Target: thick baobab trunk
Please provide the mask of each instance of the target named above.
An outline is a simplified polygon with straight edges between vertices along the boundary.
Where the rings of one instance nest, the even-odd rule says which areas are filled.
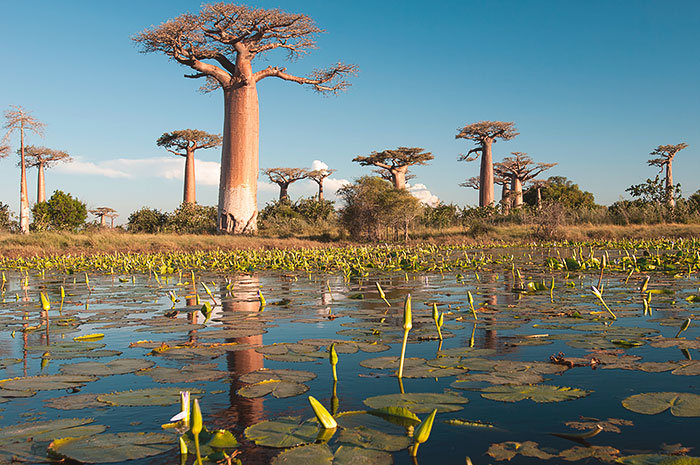
[[[195,169],[194,150],[188,149],[186,156],[184,180],[184,189],[183,202],[192,204],[196,203],[195,174]]]
[[[523,202],[522,180],[517,177],[512,177],[512,187],[513,207],[518,208],[522,206]]]
[[[666,187],[667,203],[671,208],[675,207],[675,200],[673,194],[674,194],[673,189],[673,183],[672,164],[670,159],[666,165]]]
[[[504,214],[508,214],[510,210],[511,204],[510,193],[508,185],[504,182],[502,186],[501,201],[501,203],[503,207],[503,212]]]
[[[259,114],[256,84],[250,80],[246,86],[224,89],[224,124],[218,211],[218,228],[220,232],[240,234],[257,232],[257,192],[259,129]]]
[[[318,198],[319,202],[323,201],[324,196],[323,187],[323,179],[321,179],[318,183],[319,189],[318,194]]]
[[[100,215],[100,223],[101,227],[105,227],[106,226],[105,219],[105,215]]]
[[[37,203],[44,202],[46,201],[45,188],[44,166],[40,163],[38,166],[38,176],[37,199]]]
[[[406,189],[406,179],[407,167],[391,170],[392,180],[393,178],[394,187],[401,190]]]
[[[22,234],[29,234],[29,207],[27,183],[24,144],[24,129],[22,126],[21,131],[21,170],[20,203],[20,230]]]
[[[483,148],[481,158],[480,181],[479,206],[482,207],[492,206],[495,202],[494,187],[494,182],[492,154],[492,146],[493,140],[487,139],[483,143]]]
[[[279,200],[281,201],[287,199],[288,199],[288,184],[280,184],[280,189]]]
[[[540,210],[542,207],[542,201],[541,192],[541,188],[538,186],[536,189],[536,202],[537,210]]]

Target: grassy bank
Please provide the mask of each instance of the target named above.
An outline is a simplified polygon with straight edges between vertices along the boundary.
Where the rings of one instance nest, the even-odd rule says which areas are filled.
[[[311,237],[284,238],[255,236],[144,234],[105,231],[86,233],[36,233],[24,236],[13,234],[0,234],[0,254],[6,257],[24,257],[69,254],[82,254],[89,255],[102,253],[125,252],[148,253],[170,251],[190,252],[199,250],[260,249],[328,247],[353,245],[352,241],[324,237],[323,240]],[[700,238],[700,225],[672,224],[627,226],[595,225],[563,226],[556,234],[555,239],[579,242],[598,240],[676,238]],[[526,243],[541,240],[531,225],[509,225],[505,226],[493,226],[477,231],[468,231],[463,228],[454,228],[440,231],[434,230],[420,230],[413,233],[409,243],[431,242],[438,244],[457,244],[480,245]]]

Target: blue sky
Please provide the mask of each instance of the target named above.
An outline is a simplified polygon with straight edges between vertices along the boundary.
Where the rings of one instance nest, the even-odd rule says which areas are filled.
[[[454,139],[459,127],[482,120],[514,121],[521,135],[493,147],[496,162],[513,151],[526,152],[536,161],[559,163],[548,174],[567,177],[594,194],[598,203],[609,204],[625,196],[624,189],[655,175],[658,169],[645,165],[650,151],[660,144],[688,143],[690,147],[677,155],[673,171],[686,196],[700,189],[700,136],[700,27],[700,2],[692,1],[406,1],[249,1],[248,5],[310,15],[326,33],[318,36],[318,49],[294,63],[281,63],[294,73],[305,74],[340,60],[359,65],[360,72],[346,93],[328,98],[296,84],[271,78],[260,81],[260,167],[310,167],[315,159],[337,169],[335,185],[371,172],[351,161],[355,156],[399,146],[418,146],[434,153],[435,161],[415,169],[412,183],[425,185],[421,195],[464,206],[478,203],[476,191],[457,186],[465,179],[478,174],[478,164],[455,161],[472,146],[467,141]],[[196,91],[201,83],[181,77],[189,70],[159,54],[140,54],[129,37],[184,12],[198,12],[200,1],[166,0],[108,2],[35,0],[31,2],[1,1],[0,23],[3,71],[0,75],[0,110],[21,104],[47,125],[44,139],[29,134],[27,143],[69,151],[76,163],[47,171],[47,195],[57,188],[72,193],[92,207],[109,206],[118,210],[121,222],[142,205],[172,211],[181,201],[183,160],[154,145],[161,133],[186,127],[221,133],[223,106],[220,92],[204,95]],[[198,202],[210,205],[216,204],[219,151],[198,151]],[[0,200],[16,211],[19,200],[19,171],[15,154],[0,162]],[[277,195],[277,187],[264,184],[262,177],[258,196],[260,207]],[[289,190],[293,198],[311,195],[315,188],[310,182],[299,182]],[[284,61],[283,56],[274,54],[257,62],[258,68]],[[30,202],[36,199],[36,171],[29,170]]]

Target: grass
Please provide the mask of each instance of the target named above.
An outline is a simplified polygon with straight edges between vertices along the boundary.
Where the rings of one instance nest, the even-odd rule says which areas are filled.
[[[117,252],[151,253],[175,251],[184,252],[241,249],[289,249],[350,246],[361,243],[332,236],[321,236],[293,237],[209,235],[147,234],[132,234],[119,231],[103,231],[86,233],[43,232],[24,235],[0,233],[0,254],[6,257],[25,257],[59,255],[88,255]],[[666,224],[621,226],[613,225],[583,225],[563,226],[558,229],[553,239],[577,242],[599,240],[678,238],[700,238],[700,224]],[[497,245],[531,243],[539,240],[533,225],[494,225],[472,234],[466,228],[456,227],[442,230],[420,229],[412,232],[409,244],[429,243],[455,245]]]

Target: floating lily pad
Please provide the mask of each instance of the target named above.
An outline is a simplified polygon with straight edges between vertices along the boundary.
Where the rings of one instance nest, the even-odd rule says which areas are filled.
[[[74,375],[83,375],[104,376],[131,373],[152,367],[155,363],[149,360],[125,358],[113,360],[104,364],[97,362],[81,362],[62,366],[60,370],[63,374]]]
[[[496,460],[510,460],[517,455],[521,455],[527,457],[532,457],[544,460],[548,460],[557,456],[553,455],[540,449],[537,443],[530,441],[526,441],[522,443],[511,441],[500,443],[492,444],[486,453]]]
[[[583,419],[580,421],[574,421],[566,422],[565,425],[572,428],[580,430],[591,430],[599,426],[603,427],[602,431],[610,432],[621,433],[619,426],[634,426],[633,422],[629,420],[613,418],[608,418],[607,420]]]
[[[249,383],[256,383],[268,380],[273,380],[288,381],[302,383],[315,379],[317,375],[313,372],[297,370],[283,369],[278,369],[274,370],[268,369],[259,369],[259,370],[242,375],[239,379],[244,382]]]
[[[382,408],[370,410],[368,413],[375,416],[382,418],[391,423],[406,427],[414,426],[418,425],[421,421],[415,414],[408,409],[403,407],[382,407]]]
[[[9,390],[30,391],[55,390],[76,388],[84,386],[86,383],[97,380],[97,377],[84,375],[40,375],[36,376],[23,377],[0,381],[0,388]]]
[[[212,381],[226,377],[228,373],[217,369],[218,364],[194,364],[187,365],[179,369],[175,368],[157,367],[135,373],[141,376],[149,376],[155,381],[159,383],[176,383],[185,381],[189,382],[206,381]]]
[[[259,445],[270,447],[282,448],[293,447],[314,442],[316,440],[319,430],[319,426],[317,422],[311,420],[302,422],[299,417],[283,417],[275,420],[265,421],[255,424],[245,429],[245,437]]]
[[[0,389],[0,403],[4,403],[12,399],[17,398],[25,398],[34,396],[36,393],[36,391],[28,390],[21,390],[23,391],[18,390]]]
[[[410,439],[405,436],[398,436],[385,433],[374,429],[359,426],[351,429],[342,429],[337,440],[339,445],[348,446],[355,446],[364,449],[371,449],[395,452],[407,448],[411,443]]]
[[[89,408],[96,408],[107,407],[109,404],[104,403],[97,400],[98,394],[86,393],[88,394],[76,394],[49,399],[44,401],[48,407],[49,407],[61,410],[79,410]]]
[[[576,461],[593,458],[605,462],[613,462],[618,458],[619,450],[609,446],[593,446],[585,447],[578,446],[565,450],[560,453],[559,457],[568,461]]]
[[[142,406],[159,405],[163,406],[179,404],[181,391],[190,391],[191,394],[200,394],[205,392],[199,389],[172,387],[167,387],[163,388],[155,388],[135,390],[124,391],[98,395],[97,400],[115,406]]]
[[[283,452],[273,459],[272,465],[295,465],[299,464],[312,465],[390,465],[393,461],[392,456],[385,452],[355,447],[342,446],[337,449],[335,455],[327,445],[323,444],[311,444],[306,446],[292,448]]]
[[[691,393],[663,392],[651,392],[630,396],[622,401],[622,405],[629,410],[639,413],[650,415],[661,413],[668,409],[670,409],[672,415],[680,417],[696,417],[700,416],[700,395]]]
[[[620,457],[617,462],[628,465],[700,465],[700,457],[680,456],[676,456],[656,454],[638,454],[640,455],[635,455]]]
[[[485,382],[492,384],[535,384],[540,382],[544,379],[539,375],[534,373],[520,372],[506,372],[504,373],[469,373],[461,375],[458,379],[451,384],[451,387],[459,389],[469,389],[473,384]]]
[[[364,404],[373,409],[380,409],[386,407],[404,407],[415,413],[429,413],[436,409],[440,412],[455,412],[461,410],[468,400],[458,394],[448,393],[410,393],[406,394],[393,394],[371,397],[364,400]]]
[[[58,437],[67,436],[84,436],[101,433],[107,428],[102,425],[90,425],[95,421],[91,418],[71,418],[43,421],[37,421],[19,424],[0,429],[0,445],[6,445],[18,442],[24,442],[32,440],[36,442],[43,441],[50,441]]]
[[[695,376],[700,375],[700,361],[694,361],[682,362],[682,366],[677,368],[672,371],[672,374],[676,375],[691,376]]]
[[[540,403],[558,402],[576,399],[587,396],[592,391],[587,391],[575,388],[546,385],[525,385],[521,386],[515,385],[504,385],[502,386],[493,386],[482,389],[482,397],[493,400],[505,402],[515,402],[527,399]]]
[[[4,358],[0,360],[0,370],[21,362],[22,362],[22,359]]]
[[[394,356],[387,356],[385,357],[380,357],[367,359],[360,361],[360,366],[371,369],[392,369],[397,370],[399,366],[400,357]],[[425,359],[416,357],[409,357],[404,359],[404,370],[408,367],[415,366],[424,365],[426,361]]]
[[[237,391],[237,394],[243,397],[250,398],[256,398],[263,397],[269,394],[277,398],[285,398],[292,397],[305,393],[309,388],[304,384],[288,381],[272,380],[267,380],[248,385],[241,388]]]
[[[71,437],[55,440],[49,447],[49,452],[60,457],[64,457],[84,463],[110,463],[145,458],[160,454],[174,448],[173,436],[160,433],[112,433],[83,438],[75,438]]]

